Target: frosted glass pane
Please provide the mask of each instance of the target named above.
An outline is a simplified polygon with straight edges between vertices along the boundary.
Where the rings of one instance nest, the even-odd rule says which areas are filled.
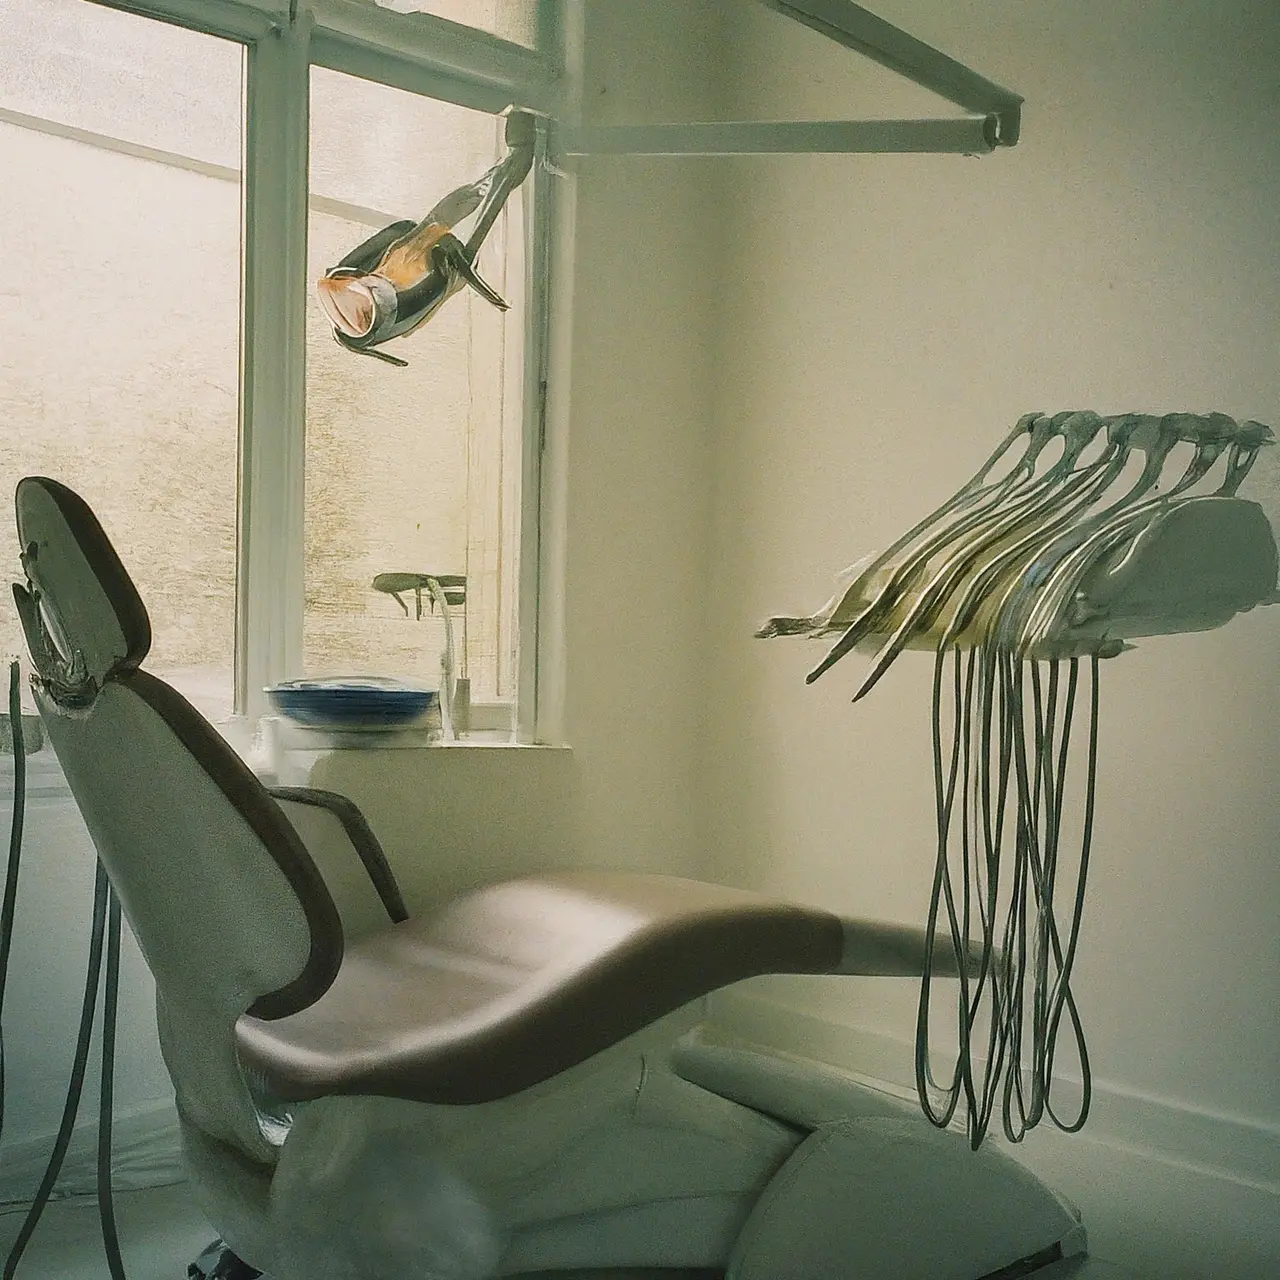
[[[79,0],[0,0],[0,107],[236,170],[241,164],[241,46]]]
[[[167,676],[216,719],[231,711],[235,612],[239,309],[240,183],[114,152],[107,146],[58,137],[0,120],[0,161],[9,195],[0,203],[0,240],[10,261],[25,268],[8,272],[0,291],[0,489],[6,504],[24,474],[47,474],[76,488],[93,506],[138,584],[154,623],[151,669]],[[177,116],[197,106],[211,116],[235,116],[241,97],[239,49],[207,36],[164,29],[174,78],[188,67],[188,92],[159,114]],[[59,103],[50,82],[42,110],[108,123],[111,110],[87,96]],[[0,596],[0,655],[25,652],[8,590]],[[11,508],[2,525],[6,578],[17,575]],[[158,24],[135,16],[114,14],[144,46]],[[53,0],[16,5],[5,2],[7,17],[63,8]],[[93,20],[102,10],[80,3],[75,9]],[[44,48],[45,64],[57,65],[56,49]],[[219,83],[207,75],[213,65],[226,72]]]
[[[500,152],[501,124],[493,117],[323,68],[311,68],[311,142],[309,183],[312,194],[348,202],[375,211],[373,222],[383,213],[387,222],[400,218],[419,219],[447,192],[480,176]]]
[[[374,0],[379,6],[403,13],[424,12],[490,33],[512,42],[532,48],[536,45],[538,0]]]
[[[372,588],[374,575],[394,572],[467,576],[467,605],[455,622],[474,700],[512,697],[515,663],[515,583],[523,318],[520,192],[512,197],[480,254],[478,272],[513,305],[504,315],[468,288],[455,296],[419,331],[388,343],[386,350],[409,362],[403,369],[340,348],[315,297],[314,281],[372,233],[398,217],[421,218],[448,190],[478,177],[505,153],[501,120],[332,72],[313,72],[311,168],[313,191],[369,211],[359,218],[313,208],[310,218],[307,347],[306,557],[304,636],[305,674],[387,674],[437,681],[444,627],[426,606],[420,621],[411,592],[407,617],[395,599]]]

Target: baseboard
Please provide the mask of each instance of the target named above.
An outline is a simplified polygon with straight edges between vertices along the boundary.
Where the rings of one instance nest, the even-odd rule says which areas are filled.
[[[187,1175],[181,1157],[178,1118],[173,1103],[168,1101],[116,1117],[113,1123],[112,1186],[118,1190],[146,1188],[184,1181]],[[41,1183],[55,1140],[54,1132],[22,1142],[5,1151],[0,1168],[0,1204],[19,1204],[31,1201]],[[96,1192],[97,1123],[87,1123],[76,1126],[54,1193],[59,1199]]]
[[[1092,1107],[1085,1132],[1091,1142],[1138,1154],[1202,1176],[1226,1180],[1280,1197],[1280,1127],[1202,1110],[1173,1101],[1139,1094],[1094,1080]],[[715,994],[708,1007],[710,1025],[763,1046],[774,1047],[850,1071],[901,1097],[914,1100],[914,1045],[902,1039],[864,1028],[834,1023],[761,996],[730,990]]]

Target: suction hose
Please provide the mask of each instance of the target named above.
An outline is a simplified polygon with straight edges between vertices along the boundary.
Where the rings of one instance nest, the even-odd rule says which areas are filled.
[[[97,1184],[100,1220],[109,1273],[113,1280],[126,1280],[115,1221],[110,1170],[114,1051],[119,978],[121,926],[120,907],[99,861],[96,869],[89,956],[84,996],[68,1091],[53,1150],[39,1188],[4,1265],[3,1280],[11,1280],[52,1195],[71,1140],[85,1080],[105,949],[106,971],[103,997],[102,1060],[97,1162]],[[20,663],[11,662],[8,702],[14,761],[14,790],[10,842],[4,893],[0,908],[0,1015],[2,1010],[13,931],[22,834],[25,815],[26,763],[20,700]],[[4,1116],[3,1038],[0,1030],[0,1133]]]
[[[16,660],[11,663],[8,705],[14,762],[11,828],[3,897],[0,901],[0,1137],[2,1137],[5,1114],[5,1063],[3,1029],[3,1008],[14,922],[21,844],[25,814],[26,764],[21,722],[20,687],[20,666]]]

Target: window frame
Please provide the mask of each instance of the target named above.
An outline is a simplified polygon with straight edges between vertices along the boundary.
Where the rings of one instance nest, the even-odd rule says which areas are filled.
[[[234,717],[252,724],[268,710],[264,687],[300,672],[303,652],[305,405],[305,289],[308,222],[309,82],[313,64],[494,115],[512,103],[540,113],[538,159],[546,156],[547,127],[559,100],[562,0],[537,0],[537,47],[533,50],[428,14],[402,14],[353,0],[92,0],[96,3],[236,41],[245,48],[242,190],[241,349]],[[537,742],[542,461],[545,433],[552,208],[548,170],[539,162],[532,171],[525,223],[525,317],[519,548],[517,688],[512,727],[516,743]]]

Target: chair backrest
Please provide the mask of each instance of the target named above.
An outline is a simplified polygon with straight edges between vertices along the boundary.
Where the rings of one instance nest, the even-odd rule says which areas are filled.
[[[72,489],[45,477],[27,477],[16,488],[17,523],[27,584],[13,587],[33,661],[35,696],[48,733],[125,915],[156,979],[160,1039],[183,1119],[257,1160],[273,1159],[273,1148],[262,1134],[257,1108],[235,1057],[234,1025],[244,1011],[269,1020],[308,1006],[328,988],[341,962],[343,939],[338,913],[323,881],[297,834],[247,766],[180,693],[140,668],[150,645],[150,623],[137,591],[92,510]]]

